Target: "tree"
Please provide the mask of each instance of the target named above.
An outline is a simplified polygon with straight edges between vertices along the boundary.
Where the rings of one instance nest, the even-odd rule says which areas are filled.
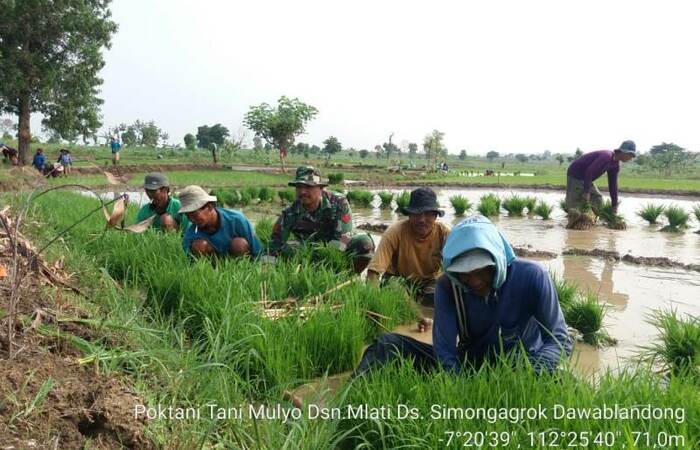
[[[383,149],[381,145],[377,145],[374,147],[376,159],[380,159],[381,158],[383,153]]]
[[[563,155],[559,154],[557,154],[554,159],[558,161],[560,166],[563,164],[564,160],[564,159]]]
[[[425,136],[423,144],[423,148],[426,154],[426,159],[431,160],[431,170],[436,170],[437,162],[438,158],[446,155],[446,150],[443,145],[443,141],[445,133],[434,129],[431,133]]]
[[[493,162],[493,160],[499,158],[500,155],[499,152],[495,151],[490,151],[486,154],[486,158],[491,162]]]
[[[15,127],[13,122],[10,118],[0,119],[0,132],[4,139],[7,139],[7,136],[12,137],[10,133],[12,131],[14,131]]]
[[[263,147],[262,140],[262,139],[257,136],[256,135],[253,139],[253,150],[256,151],[261,151]]]
[[[362,149],[360,150],[359,151],[359,155],[361,159],[365,159],[368,157],[369,153],[370,152],[366,149]]]
[[[92,135],[100,125],[99,109],[103,101],[96,96],[102,80],[98,75],[104,64],[102,49],[110,47],[111,35],[117,31],[117,25],[110,19],[109,0],[70,0],[58,1],[48,0],[14,1],[3,0],[0,4],[0,58],[2,65],[0,72],[0,110],[18,116],[19,159],[24,165],[30,161],[29,146],[31,141],[30,116],[32,112],[41,112],[45,117],[45,125],[63,134],[75,133],[84,135]]]
[[[324,146],[322,152],[326,155],[326,159],[330,161],[331,155],[332,155],[341,151],[343,147],[336,137],[331,136],[324,141]]]
[[[524,163],[528,161],[529,159],[527,155],[520,153],[519,153],[515,155],[515,159],[519,161],[520,163]]]
[[[465,149],[460,150],[459,159],[463,161],[467,159],[467,153]]]
[[[672,143],[668,143],[662,142],[661,144],[653,146],[650,150],[649,154],[650,158],[650,166],[663,170],[666,175],[670,175],[680,170],[681,166],[691,166],[698,155],[689,152],[684,148]]]
[[[229,136],[229,130],[224,126],[218,123],[210,127],[210,126],[205,125],[198,127],[196,138],[198,147],[210,149],[212,142],[220,146],[224,144],[225,138]]]
[[[418,148],[418,144],[414,143],[409,143],[408,146],[408,151],[409,155],[411,158],[415,158],[417,154]]]
[[[296,98],[292,99],[282,96],[279,100],[276,109],[265,103],[250,108],[244,119],[245,125],[261,138],[279,150],[279,156],[283,172],[286,172],[285,162],[289,148],[293,145],[296,136],[304,133],[306,124],[315,117],[318,111],[315,107],[305,104]]]
[[[189,150],[194,150],[196,147],[196,140],[195,136],[190,133],[187,133],[184,137],[184,141],[185,147]]]

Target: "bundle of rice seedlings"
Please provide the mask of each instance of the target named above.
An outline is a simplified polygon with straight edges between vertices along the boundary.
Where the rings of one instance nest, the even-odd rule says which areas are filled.
[[[671,372],[676,375],[687,376],[700,380],[700,318],[691,316],[684,317],[679,315],[675,309],[666,311],[654,311],[647,318],[647,322],[653,325],[659,331],[659,340],[647,346],[642,347],[640,355],[642,359],[654,364],[660,364],[662,368]]]
[[[341,184],[344,180],[344,173],[329,173],[328,176],[328,180],[330,185]]]
[[[252,199],[250,193],[246,191],[237,191],[238,198],[236,204],[238,206],[242,207],[247,206],[251,203]]]
[[[229,190],[222,188],[218,188],[216,189],[212,189],[209,194],[217,197],[217,206],[223,207],[227,206],[231,206],[235,205],[238,198],[235,190]]]
[[[270,202],[273,200],[274,196],[274,190],[266,186],[260,188],[258,194],[258,198],[262,201],[266,202]]]
[[[404,191],[397,195],[395,199],[397,205],[397,209],[405,208],[409,204],[410,200],[410,192],[406,191]]]
[[[381,202],[380,207],[383,209],[387,209],[391,207],[391,205],[394,195],[392,192],[388,191],[383,191],[378,193]]]
[[[526,206],[526,199],[517,195],[512,195],[504,200],[502,205],[504,209],[508,211],[509,216],[523,216],[523,211]]]
[[[675,206],[670,206],[665,209],[664,214],[668,220],[669,224],[661,229],[660,231],[669,232],[680,232],[687,227],[687,223],[689,219],[689,215],[683,208]]]
[[[277,192],[278,196],[283,203],[288,203],[290,204],[296,200],[296,194],[295,189],[291,188],[287,188],[289,189],[284,189]]]
[[[450,202],[452,206],[455,211],[455,215],[460,216],[465,215],[463,214],[472,208],[472,204],[470,202],[466,197],[460,195],[456,195],[449,198]]]
[[[567,308],[562,308],[567,324],[580,332],[585,343],[593,345],[597,345],[601,337],[606,336],[603,334],[599,334],[603,324],[603,319],[605,315],[605,307],[600,303],[595,295],[589,292],[583,295],[579,295]]]
[[[362,207],[371,207],[371,204],[374,198],[374,194],[372,192],[364,190],[354,190],[348,192],[347,197],[349,201],[354,203]]]
[[[588,230],[596,223],[596,216],[592,210],[590,203],[586,203],[579,208],[569,208],[567,211],[568,220],[566,228],[568,229],[581,230]]]
[[[645,220],[650,224],[656,224],[658,218],[663,212],[665,208],[663,205],[659,205],[648,203],[642,209],[637,212],[637,215]]]
[[[275,219],[266,217],[259,219],[255,225],[255,232],[257,236],[260,240],[263,245],[267,246],[270,240]]]
[[[487,217],[492,217],[500,215],[501,200],[496,194],[490,193],[481,197],[479,204],[477,208],[480,214]]]
[[[544,220],[548,220],[550,217],[554,207],[550,205],[543,201],[540,201],[534,209],[534,214],[540,217]]]
[[[603,203],[600,207],[598,213],[599,217],[603,220],[608,228],[616,230],[626,230],[626,223],[625,218],[621,215],[615,212],[613,208],[612,203],[608,200]]]
[[[240,193],[245,193],[249,196],[250,200],[254,200],[259,198],[260,190],[260,188],[254,186],[250,186]]]
[[[537,199],[536,197],[526,196],[528,197],[524,197],[525,206],[528,210],[528,214],[531,215],[535,213],[535,209],[537,204]]]

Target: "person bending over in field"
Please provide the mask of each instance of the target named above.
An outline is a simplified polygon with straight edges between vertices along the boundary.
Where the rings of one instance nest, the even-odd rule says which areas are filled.
[[[390,333],[382,336],[366,350],[354,375],[359,375],[398,356],[412,357],[417,368],[424,370],[441,367],[447,371],[458,373],[466,368],[478,368],[483,362],[494,359],[502,351],[507,352],[524,350],[536,371],[554,371],[562,359],[571,354],[572,345],[553,282],[544,268],[537,263],[517,258],[508,242],[490,221],[483,216],[475,215],[459,223],[449,235],[443,251],[443,264],[446,273],[440,277],[436,285],[433,345],[426,344],[406,336]]]
[[[296,200],[288,207],[283,210],[273,227],[269,252],[271,256],[290,255],[298,245],[287,242],[291,234],[300,242],[319,242],[330,243],[345,251],[352,259],[355,274],[363,272],[374,253],[374,243],[368,234],[351,235],[352,229],[352,214],[348,200],[344,196],[322,189],[329,184],[320,177],[320,172],[312,166],[302,166],[297,168],[295,179],[287,184],[296,188]]]
[[[169,180],[165,174],[155,172],[146,175],[143,187],[150,201],[139,209],[137,216],[137,223],[148,219],[152,216],[156,216],[150,226],[153,229],[165,231],[171,231],[186,230],[189,225],[189,221],[184,213],[178,213],[182,205],[178,199],[171,197]]]
[[[196,257],[203,256],[237,256],[251,255],[257,258],[262,252],[262,245],[248,219],[241,212],[216,207],[217,197],[209,195],[201,186],[192,185],[185,188],[179,194],[181,205],[179,212],[185,214],[191,223],[185,232],[183,239],[183,247],[186,253]]]

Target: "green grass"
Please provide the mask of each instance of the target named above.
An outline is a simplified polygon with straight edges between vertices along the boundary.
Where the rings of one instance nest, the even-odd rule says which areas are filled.
[[[455,212],[455,215],[460,216],[464,215],[468,211],[470,210],[472,206],[469,200],[465,197],[461,195],[456,195],[449,198],[451,204]]]
[[[371,207],[371,204],[374,198],[374,194],[372,192],[364,190],[352,190],[347,193],[347,199],[352,203],[361,207],[367,208]]]
[[[675,375],[689,376],[693,380],[700,383],[700,318],[691,316],[682,316],[675,310],[667,310],[665,311],[654,311],[649,315],[647,320],[656,328],[661,338],[649,345],[644,347],[640,354],[642,360],[650,362]]]
[[[687,224],[690,217],[688,213],[681,207],[673,206],[669,206],[665,208],[664,214],[668,222],[668,225],[662,228],[660,231],[669,232],[680,232],[686,228],[687,228]]]
[[[656,224],[658,218],[663,212],[665,208],[663,205],[659,205],[651,203],[648,203],[641,208],[637,213],[638,216],[645,220],[650,224]]]
[[[501,200],[496,194],[490,193],[481,197],[478,205],[477,209],[479,213],[486,217],[495,217],[500,214]]]
[[[522,216],[523,212],[526,207],[528,203],[527,199],[516,194],[510,196],[503,200],[502,207],[507,211],[509,216]]]
[[[569,326],[579,331],[584,342],[594,345],[604,344],[612,342],[612,339],[608,336],[603,327],[603,323],[607,310],[595,295],[589,292],[583,292],[575,282],[551,274],[559,300],[560,305],[566,321]]]
[[[541,200],[534,209],[534,214],[540,217],[544,220],[548,220],[550,217],[553,210],[553,206]]]
[[[388,209],[391,208],[392,203],[394,196],[393,192],[387,191],[381,191],[377,193],[377,194],[380,200],[380,208],[384,209]]]

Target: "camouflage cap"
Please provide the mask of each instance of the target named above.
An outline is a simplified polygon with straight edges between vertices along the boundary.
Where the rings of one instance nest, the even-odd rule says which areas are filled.
[[[295,178],[295,179],[287,184],[290,186],[296,186],[300,184],[310,186],[326,186],[329,184],[321,178],[319,170],[311,166],[301,166],[297,168]]]
[[[355,257],[372,258],[374,255],[375,245],[373,240],[369,234],[360,234],[352,237],[346,248],[346,252],[353,254]]]

